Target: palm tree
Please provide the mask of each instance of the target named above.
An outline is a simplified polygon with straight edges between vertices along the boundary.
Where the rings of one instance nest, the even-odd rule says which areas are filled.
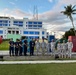
[[[76,5],[72,6],[71,4],[69,5],[64,7],[65,9],[65,11],[61,11],[61,13],[62,13],[68,17],[69,17],[70,21],[71,20],[74,31],[75,36],[76,36],[75,27],[74,26],[72,14],[76,14],[76,10],[75,7]]]

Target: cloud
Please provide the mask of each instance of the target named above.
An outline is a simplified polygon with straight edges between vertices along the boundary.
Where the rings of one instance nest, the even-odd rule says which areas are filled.
[[[27,12],[25,12],[19,9],[12,9],[12,10],[8,8],[4,8],[6,9],[3,9],[2,13],[1,11],[0,14],[4,14],[11,17],[20,18],[29,17],[27,18],[32,18],[32,14]]]
[[[52,3],[54,1],[52,0],[47,0]]]
[[[72,27],[71,24],[71,22],[69,18],[66,17],[68,16],[66,16],[61,13],[60,13],[63,9],[64,11],[64,6],[71,4],[74,5],[76,4],[76,0],[58,0],[57,4],[53,7],[53,9],[48,11],[41,14],[39,14],[39,19],[43,21],[46,25],[46,26],[43,27],[47,29],[50,27],[52,27],[52,25],[53,25],[57,26],[49,29],[51,30],[62,31],[65,31]],[[74,22],[76,20],[76,16],[74,16]],[[65,26],[68,24],[68,27]],[[64,24],[64,28],[63,26]],[[46,24],[46,23],[47,23],[48,24]],[[49,25],[50,25],[50,26],[49,27]],[[70,25],[70,26],[69,27],[69,25]]]
[[[9,2],[10,4],[15,5],[15,3],[13,2]]]

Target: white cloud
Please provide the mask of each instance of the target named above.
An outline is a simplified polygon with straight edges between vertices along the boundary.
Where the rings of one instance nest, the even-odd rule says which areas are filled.
[[[9,2],[10,4],[15,5],[15,3],[13,2]]]
[[[27,12],[25,12],[19,9],[12,9],[12,10],[8,8],[6,8],[1,12],[0,13],[1,14],[3,14],[7,16],[18,18],[22,18],[26,17],[31,18],[32,16],[32,14]]]
[[[39,19],[45,22],[45,23],[48,23],[48,25],[47,26],[43,26],[47,29],[50,27],[50,30],[53,30],[53,31],[66,31],[66,30],[69,30],[72,27],[71,21],[69,20],[69,18],[67,18],[68,17],[62,14],[62,13],[60,13],[62,10],[65,10],[63,9],[65,5],[65,6],[70,4],[75,5],[76,4],[76,0],[58,0],[58,3],[53,7],[53,9],[49,11],[43,13],[45,13],[39,14]],[[76,20],[76,16],[74,16],[74,22]],[[55,27],[52,27],[52,25],[57,25]],[[66,25],[69,25],[66,27]],[[49,24],[50,26],[48,26]],[[65,26],[63,27],[63,26]],[[63,7],[63,8],[62,7]],[[76,26],[76,25],[75,26]],[[52,27],[52,28],[51,27]]]
[[[47,0],[52,3],[54,1],[52,0]]]

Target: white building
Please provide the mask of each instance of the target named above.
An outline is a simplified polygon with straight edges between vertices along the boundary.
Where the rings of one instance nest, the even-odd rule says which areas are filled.
[[[42,39],[43,37],[46,38],[47,36],[46,28],[45,30],[42,25],[43,25],[42,22],[43,21],[35,20],[30,20],[27,18],[20,19],[16,19],[12,17],[11,18],[9,17],[0,17],[0,36],[4,37],[3,38],[3,39],[7,39],[9,34],[17,35],[26,36],[28,38],[38,38]]]

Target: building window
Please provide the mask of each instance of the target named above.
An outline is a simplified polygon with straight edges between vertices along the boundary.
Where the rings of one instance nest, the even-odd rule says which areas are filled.
[[[42,27],[42,25],[38,25],[38,27]]]
[[[28,25],[28,27],[32,27],[32,25]]]
[[[11,34],[11,31],[8,31],[8,34]]]
[[[38,22],[38,24],[42,24],[42,22]]]
[[[44,36],[42,36],[42,39],[44,39]]]
[[[3,25],[1,24],[0,24],[1,27]]]
[[[42,31],[43,36],[44,35],[44,31]]]
[[[34,32],[32,31],[30,31],[29,34],[34,34]]]
[[[16,31],[16,34],[19,34],[19,31]]]
[[[12,31],[12,34],[15,34],[15,31]]]
[[[28,22],[28,24],[32,24],[32,22]]]
[[[35,32],[35,34],[39,35],[39,32]]]
[[[3,32],[4,31],[0,30],[0,34],[3,34]]]
[[[18,21],[14,21],[14,23],[18,23]]]
[[[37,24],[37,22],[32,22],[35,24]]]
[[[23,21],[19,21],[19,23],[23,24]]]
[[[37,27],[37,25],[33,25],[33,27]]]
[[[28,31],[24,31],[23,34],[28,34]]]

